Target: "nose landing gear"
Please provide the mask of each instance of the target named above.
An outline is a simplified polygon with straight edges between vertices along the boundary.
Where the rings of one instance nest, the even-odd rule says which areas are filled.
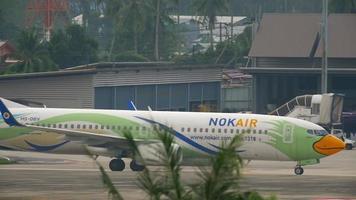
[[[304,169],[299,165],[297,165],[294,170],[295,174],[298,175],[302,175],[304,173]]]

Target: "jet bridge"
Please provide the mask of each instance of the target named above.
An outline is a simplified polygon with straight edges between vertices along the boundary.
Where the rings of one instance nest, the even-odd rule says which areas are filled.
[[[276,109],[269,114],[273,115],[284,116],[292,117],[306,120],[320,125],[326,128],[330,129],[334,126],[341,125],[341,120],[343,105],[344,95],[340,94],[329,93],[325,94],[308,95],[298,96],[286,103]]]

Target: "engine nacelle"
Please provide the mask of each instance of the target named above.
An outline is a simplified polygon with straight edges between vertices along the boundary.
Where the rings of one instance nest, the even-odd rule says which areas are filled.
[[[164,156],[164,151],[165,153],[164,147],[162,143],[156,143],[152,144],[142,144],[138,146],[138,150],[139,150],[143,158],[145,163],[149,165],[160,165],[161,163],[161,161]],[[181,160],[182,162],[183,156],[181,147],[177,144],[172,144],[173,151],[177,156],[180,162]],[[140,163],[141,162],[138,158],[134,158]]]

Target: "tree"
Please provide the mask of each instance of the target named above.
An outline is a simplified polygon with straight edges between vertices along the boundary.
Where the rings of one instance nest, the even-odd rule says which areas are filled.
[[[226,12],[228,9],[227,4],[228,6],[228,4],[227,0],[194,0],[193,2],[193,6],[196,10],[197,15],[202,16],[203,20],[202,18],[203,23],[207,23],[210,33],[210,47],[213,48],[214,39],[213,36],[213,30],[215,26],[216,21],[216,17],[220,14]]]
[[[119,26],[123,29],[127,29],[128,31],[133,33],[133,42],[132,46],[135,53],[138,53],[138,40],[139,34],[142,34],[144,30],[147,16],[147,14],[145,13],[149,12],[149,6],[145,0],[122,0],[122,6],[119,12],[120,17],[119,18]]]
[[[55,64],[50,58],[47,50],[45,45],[41,42],[41,38],[35,29],[25,30],[21,31],[19,38],[17,39],[17,43],[15,57],[20,61],[15,64],[10,66],[6,73],[27,73],[32,72],[49,71],[57,69]]]
[[[160,28],[162,20],[162,18],[163,18],[169,15],[165,15],[162,17],[163,12],[162,11],[162,10],[165,11],[165,9],[161,9],[167,6],[167,4],[172,3],[176,5],[178,4],[180,0],[172,0],[168,1],[162,0],[153,0],[153,5],[155,5],[155,39],[154,52],[155,60],[158,61],[160,60],[159,46],[160,44]]]
[[[91,63],[97,61],[97,55],[98,45],[96,41],[90,37],[89,37],[84,28],[78,25],[71,25],[66,28],[65,32],[59,30],[54,33],[53,34],[50,41],[48,45],[49,51],[52,59],[62,68],[79,65]]]

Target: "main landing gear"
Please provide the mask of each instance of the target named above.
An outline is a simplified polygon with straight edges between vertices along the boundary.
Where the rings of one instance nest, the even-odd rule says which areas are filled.
[[[109,168],[113,171],[123,171],[125,168],[125,163],[122,159],[118,158],[119,159],[114,159],[110,161],[109,166]],[[134,160],[133,159],[130,163],[130,169],[133,171],[140,171],[144,170],[144,166],[139,164]]]
[[[304,169],[299,165],[297,165],[294,170],[295,174],[298,175],[302,175],[304,173]]]

